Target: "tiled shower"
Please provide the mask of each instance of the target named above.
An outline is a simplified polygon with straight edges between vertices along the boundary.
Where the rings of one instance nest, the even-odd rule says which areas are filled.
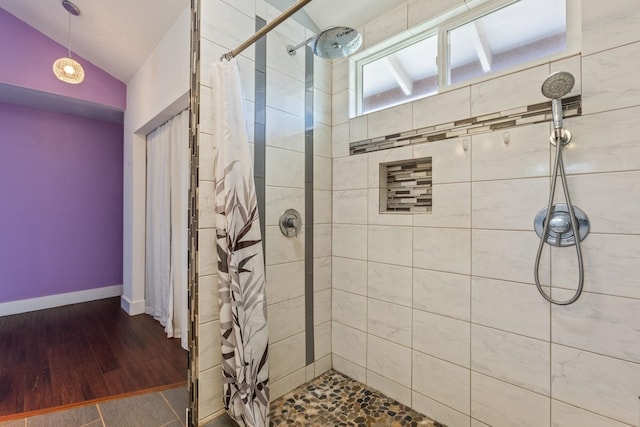
[[[299,43],[312,33],[289,20],[267,38],[267,94],[265,110],[265,163],[267,294],[270,326],[272,397],[277,397],[332,367],[450,426],[638,426],[640,415],[640,196],[637,183],[640,179],[640,85],[636,79],[640,58],[640,9],[631,0],[582,0],[582,53],[448,91],[429,98],[350,119],[349,60],[314,60],[313,245],[313,275],[305,274],[305,232],[296,239],[282,237],[276,221],[281,211],[292,206],[305,216],[305,186],[305,62],[302,49],[295,58],[286,55],[285,45]],[[548,101],[540,92],[540,85],[552,71],[570,71],[578,80],[570,96],[581,95],[581,115],[564,120],[574,139],[563,151],[573,202],[591,217],[591,233],[583,243],[586,289],[578,302],[570,306],[551,306],[537,293],[532,277],[538,239],[532,228],[535,214],[546,205],[553,157],[549,123],[527,124],[351,156],[349,144],[392,134],[509,112]],[[212,198],[210,104],[210,64],[254,32],[256,15],[270,21],[279,12],[259,0],[202,0],[199,220],[198,356],[200,420],[210,420],[221,413],[218,324],[215,312],[215,263],[213,217],[208,207]],[[432,161],[432,211],[428,213],[380,212],[380,164],[429,157]],[[413,0],[360,28],[365,49],[464,2]],[[552,296],[562,299],[571,295],[578,274],[573,248],[545,249],[541,268],[543,284],[553,284]],[[251,129],[255,122],[254,52],[250,49],[240,56]],[[308,303],[304,294],[307,281],[313,281],[314,363],[306,365]]]

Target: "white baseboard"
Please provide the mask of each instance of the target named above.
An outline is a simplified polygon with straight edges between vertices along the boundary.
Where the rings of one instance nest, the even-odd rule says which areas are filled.
[[[131,316],[137,315],[145,313],[145,299],[133,301],[128,298],[123,294],[121,297],[121,307],[125,312]]]
[[[47,296],[29,299],[0,303],[0,316],[4,316],[51,308],[67,305],[120,296],[122,295],[123,285],[114,285],[100,288]]]

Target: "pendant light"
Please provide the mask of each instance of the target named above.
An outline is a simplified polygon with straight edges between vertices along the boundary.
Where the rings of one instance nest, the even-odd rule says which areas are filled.
[[[84,79],[85,74],[81,64],[71,58],[70,40],[71,22],[71,15],[78,16],[80,15],[80,10],[75,4],[68,0],[63,0],[62,5],[68,13],[68,41],[67,45],[68,49],[68,56],[57,59],[53,64],[53,72],[58,79],[64,82],[72,84],[80,84]]]

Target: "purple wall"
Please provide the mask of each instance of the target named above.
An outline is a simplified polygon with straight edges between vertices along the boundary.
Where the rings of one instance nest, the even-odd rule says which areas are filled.
[[[122,284],[122,246],[123,126],[115,124],[0,103],[0,302],[4,302]]]
[[[26,24],[0,7],[0,82],[78,99],[108,106],[124,111],[126,103],[126,85],[81,57],[72,55],[85,68],[85,80],[79,85],[68,84],[60,81],[55,77],[52,71],[52,64],[57,58],[68,55],[67,49]]]

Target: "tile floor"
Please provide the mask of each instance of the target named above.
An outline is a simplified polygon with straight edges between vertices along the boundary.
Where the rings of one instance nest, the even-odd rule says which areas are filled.
[[[271,403],[270,414],[270,427],[290,426],[311,427],[347,426],[356,427],[446,427],[373,389],[369,389],[364,385],[333,370],[301,386]],[[17,420],[0,422],[0,427],[184,427],[185,411],[188,403],[186,386],[163,391],[140,395]],[[225,416],[208,423],[205,427],[236,427],[235,423]]]
[[[185,413],[188,403],[188,397],[186,387],[178,387],[173,389],[99,403],[56,412],[10,421],[0,422],[0,427],[184,427]]]

